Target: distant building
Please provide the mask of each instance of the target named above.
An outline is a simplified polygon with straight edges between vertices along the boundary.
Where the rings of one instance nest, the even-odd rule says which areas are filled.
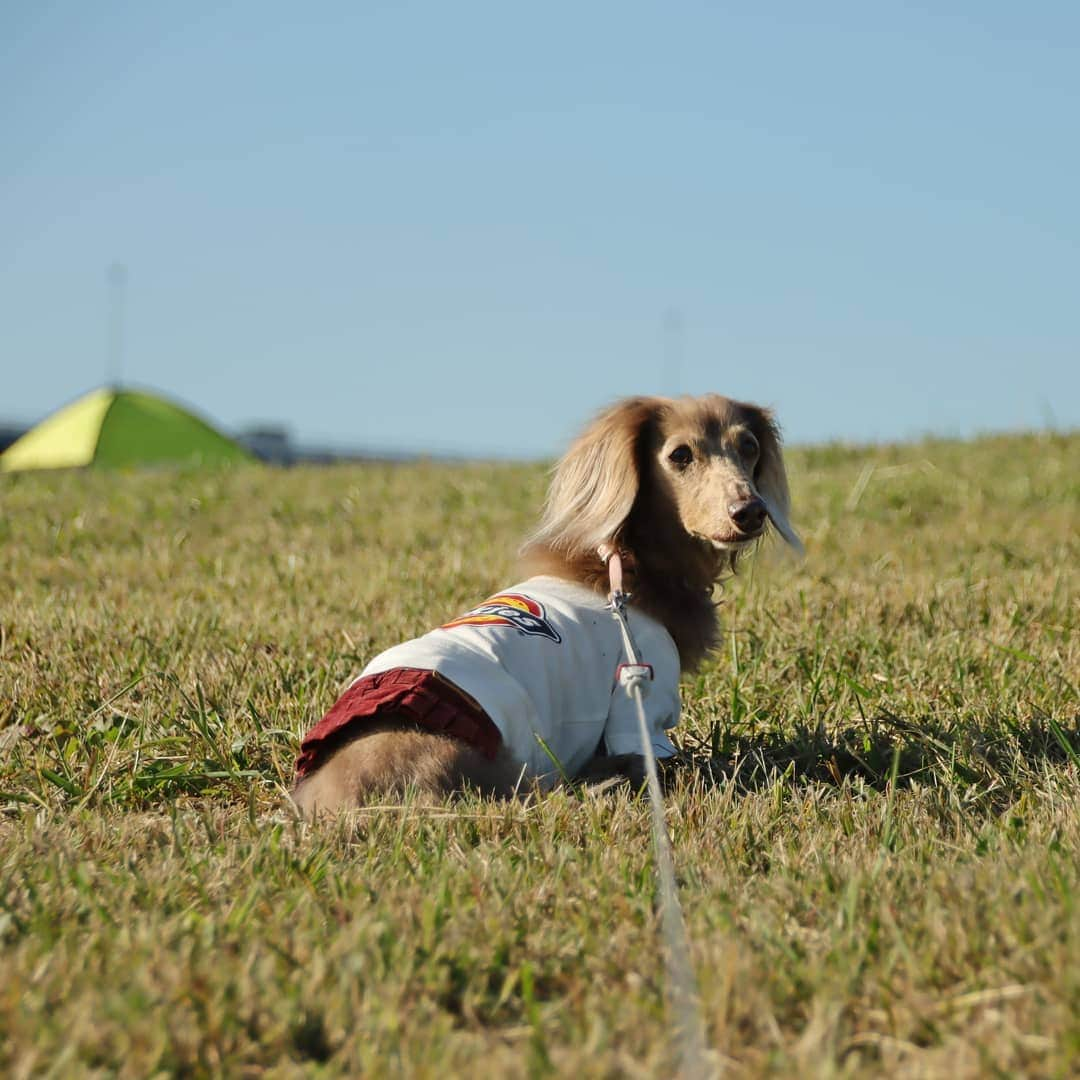
[[[236,436],[237,440],[260,459],[268,463],[282,465],[293,465],[297,459],[297,453],[292,444],[288,429],[279,425],[258,425],[243,430]]]

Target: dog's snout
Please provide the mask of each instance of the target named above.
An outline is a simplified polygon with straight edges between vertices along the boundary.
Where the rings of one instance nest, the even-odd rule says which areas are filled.
[[[731,520],[741,532],[751,535],[759,533],[764,527],[766,516],[766,507],[760,498],[755,496],[730,504],[728,510]]]

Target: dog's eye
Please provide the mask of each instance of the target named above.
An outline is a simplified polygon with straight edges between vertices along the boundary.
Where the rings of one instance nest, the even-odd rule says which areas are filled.
[[[759,455],[759,444],[757,439],[750,432],[746,432],[739,436],[737,444],[737,449],[740,456],[747,460],[753,460]]]
[[[677,467],[681,469],[689,465],[693,459],[693,454],[691,448],[686,445],[680,445],[670,452],[668,459]]]

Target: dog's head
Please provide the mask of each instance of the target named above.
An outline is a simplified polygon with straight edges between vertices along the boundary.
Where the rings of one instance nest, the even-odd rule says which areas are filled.
[[[716,565],[731,563],[772,525],[789,544],[801,550],[801,544],[788,520],[789,496],[778,428],[767,409],[714,395],[697,398],[636,398],[624,400],[601,414],[574,443],[555,469],[542,524],[532,540],[572,558],[584,557],[609,541],[639,549],[644,544],[695,553],[699,561],[712,552]]]

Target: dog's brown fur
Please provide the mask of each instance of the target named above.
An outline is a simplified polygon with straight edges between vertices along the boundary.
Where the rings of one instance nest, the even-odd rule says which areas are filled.
[[[597,549],[612,542],[624,553],[633,603],[662,623],[674,637],[683,670],[693,670],[716,643],[718,629],[712,588],[762,532],[761,526],[747,534],[731,517],[737,503],[758,496],[775,528],[789,543],[799,544],[788,522],[789,496],[778,430],[768,410],[715,395],[693,399],[635,398],[622,401],[600,415],[574,443],[555,469],[541,524],[522,551],[527,571],[565,577],[605,594],[609,589],[607,571]],[[408,788],[436,798],[468,786],[502,797],[518,790],[521,768],[504,752],[492,762],[464,743],[393,722],[392,716],[346,745],[296,788],[293,798],[304,815],[355,807],[373,794],[401,792]],[[617,773],[640,776],[640,758],[635,754],[595,759],[582,771],[590,780]]]
[[[411,788],[422,794],[437,797],[470,785],[485,794],[501,797],[511,797],[519,779],[520,769],[503,749],[492,762],[477,750],[452,737],[400,726],[391,719],[369,726],[363,735],[332,755],[318,770],[299,785],[292,796],[305,816],[315,809],[340,809],[357,805],[357,796],[362,793],[376,792],[393,796],[403,796]]]

